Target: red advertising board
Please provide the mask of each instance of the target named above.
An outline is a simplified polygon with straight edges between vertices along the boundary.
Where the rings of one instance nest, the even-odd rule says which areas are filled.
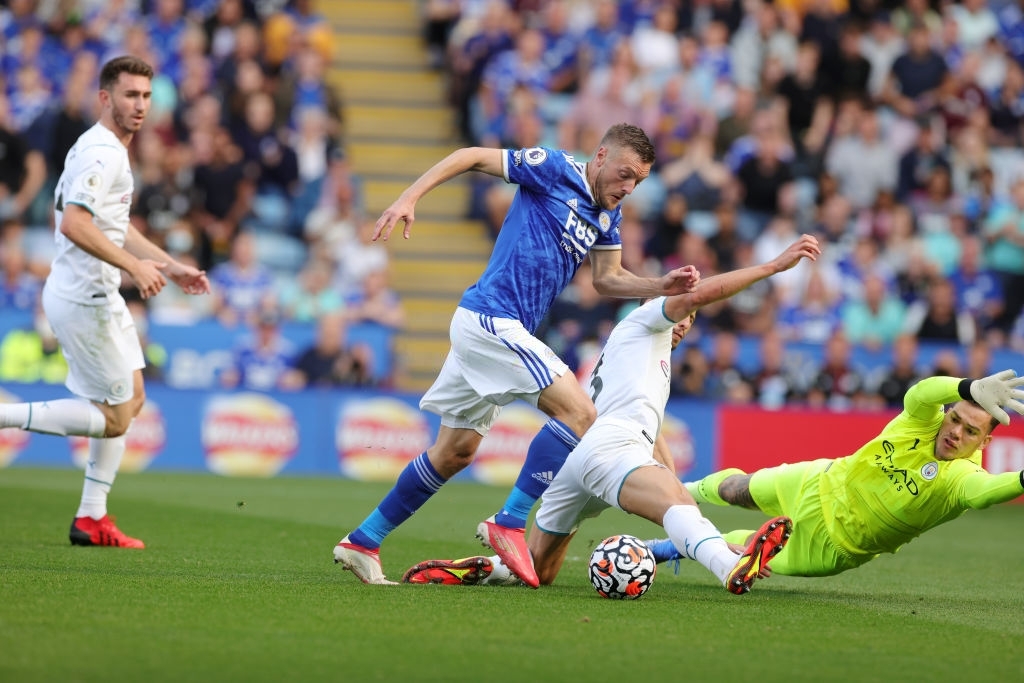
[[[842,413],[794,409],[767,411],[755,408],[722,406],[719,410],[719,468],[736,467],[749,472],[787,462],[839,457],[853,453],[865,442],[878,433],[897,412]],[[1008,426],[999,426],[994,433],[992,441],[985,451],[983,461],[989,472],[996,473],[1024,470],[1024,420],[1017,418]],[[1024,502],[1024,498],[1018,498],[1016,502]]]

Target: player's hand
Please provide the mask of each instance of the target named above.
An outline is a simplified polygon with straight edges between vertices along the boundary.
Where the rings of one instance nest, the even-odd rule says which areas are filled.
[[[165,275],[181,288],[187,294],[194,295],[207,294],[211,291],[209,282],[205,271],[177,262],[173,262],[162,267]]]
[[[993,417],[1004,425],[1009,425],[1010,417],[1004,408],[1008,408],[1019,414],[1024,416],[1024,381],[1024,377],[1017,377],[1013,369],[1008,369],[984,378],[972,381],[970,385],[970,393],[972,398]]]
[[[789,246],[784,252],[773,260],[778,272],[783,272],[791,269],[797,265],[802,259],[806,258],[815,262],[822,252],[817,238],[811,235],[805,234]]]
[[[165,263],[154,261],[147,259],[140,259],[135,269],[129,273],[136,285],[143,299],[147,299],[158,294],[166,284],[166,280],[161,270],[166,267]]]
[[[673,270],[662,277],[663,294],[669,296],[679,294],[694,292],[700,280],[700,274],[697,268],[692,265],[687,265]]]
[[[375,241],[382,236],[386,242],[399,221],[404,222],[403,237],[409,240],[411,227],[415,219],[415,202],[400,197],[385,210],[375,224],[375,230],[371,240]]]

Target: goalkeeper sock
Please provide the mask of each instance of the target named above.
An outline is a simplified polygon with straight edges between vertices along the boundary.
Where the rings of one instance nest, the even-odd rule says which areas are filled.
[[[686,482],[684,485],[697,503],[707,503],[722,506],[730,505],[720,497],[718,489],[720,485],[724,480],[733,475],[747,474],[738,468],[729,468],[711,474],[696,482]]]

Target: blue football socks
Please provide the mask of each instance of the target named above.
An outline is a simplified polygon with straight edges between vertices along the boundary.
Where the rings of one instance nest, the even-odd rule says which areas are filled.
[[[510,528],[525,528],[527,518],[534,504],[547,488],[579,440],[575,433],[563,423],[555,419],[550,419],[533,439],[529,447],[525,460],[514,487],[500,512],[495,515],[495,523]]]
[[[388,534],[414,514],[446,481],[434,468],[424,452],[406,466],[399,476],[396,484],[375,509],[348,537],[350,542],[371,549],[378,548]]]

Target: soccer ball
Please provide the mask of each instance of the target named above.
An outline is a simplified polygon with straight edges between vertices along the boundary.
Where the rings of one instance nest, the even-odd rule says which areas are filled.
[[[589,576],[594,587],[602,597],[613,599],[636,599],[642,596],[653,583],[657,567],[653,553],[643,541],[631,535],[616,535],[605,539],[595,549],[589,562]]]

